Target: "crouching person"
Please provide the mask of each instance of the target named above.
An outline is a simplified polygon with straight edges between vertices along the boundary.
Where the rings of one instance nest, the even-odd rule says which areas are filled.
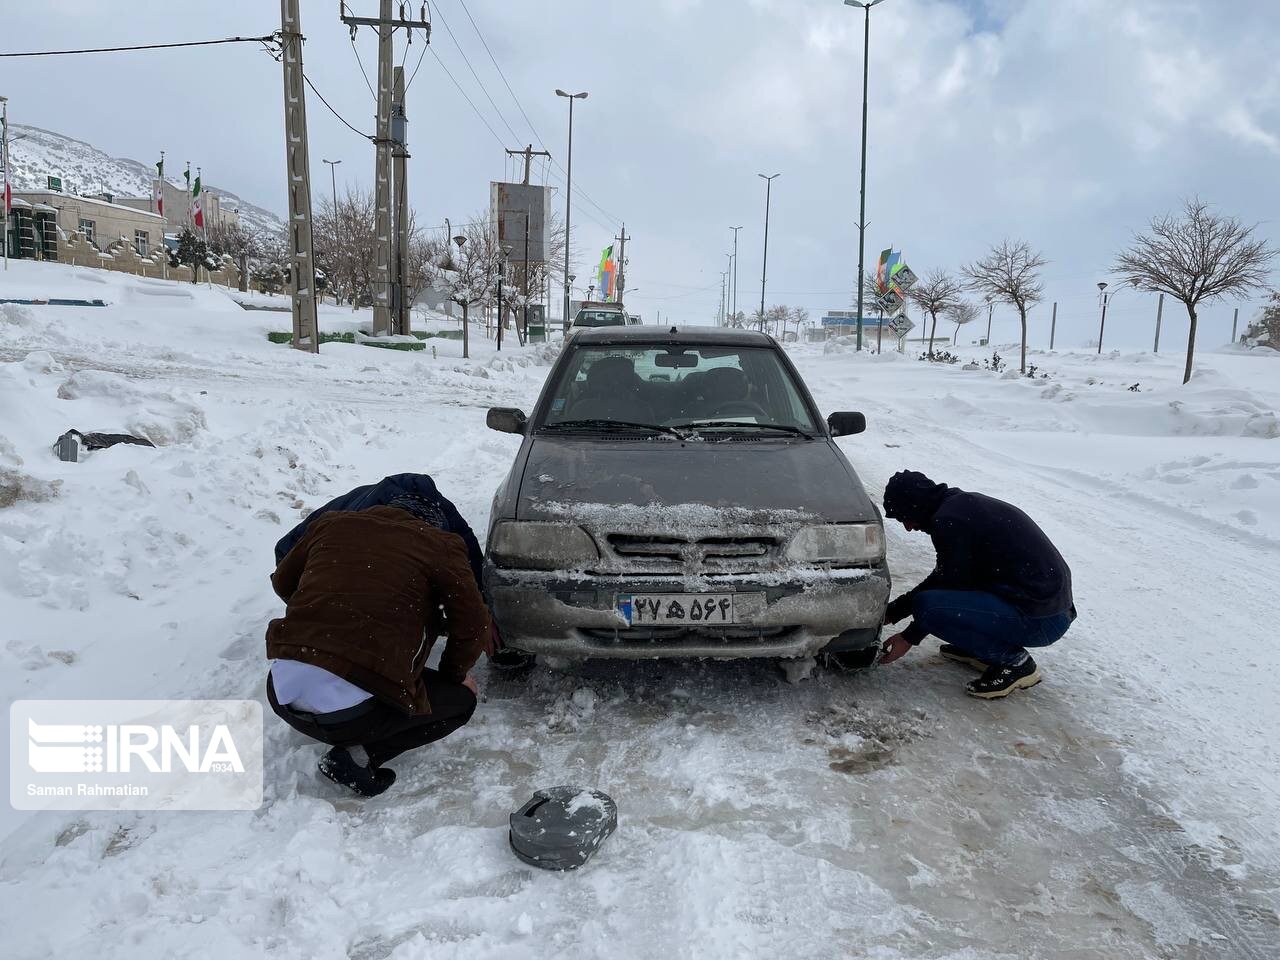
[[[886,516],[900,521],[908,531],[921,530],[931,535],[937,557],[935,569],[923,582],[888,605],[886,623],[893,624],[912,616],[912,623],[886,642],[880,663],[896,661],[930,633],[942,640],[941,655],[983,671],[982,676],[966,685],[969,695],[990,700],[1040,683],[1042,673],[1026,648],[1050,646],[1062,637],[1076,618],[1069,566],[1042,530],[1021,510],[1000,500],[936,483],[919,472],[903,471],[894,475],[885,488],[884,505]]]
[[[333,748],[318,762],[322,775],[365,796],[379,795],[395,782],[395,772],[383,765],[404,752],[446,737],[469,721],[476,706],[476,685],[469,672],[492,638],[491,620],[475,579],[463,537],[445,530],[446,519],[437,502],[407,494],[382,505],[356,510],[335,510],[309,520],[304,533],[292,545],[272,576],[273,589],[287,603],[286,615],[269,623],[266,637],[267,655],[273,660],[266,687],[272,710],[298,731]],[[425,669],[438,628],[440,607],[446,617],[447,639],[437,670]]]

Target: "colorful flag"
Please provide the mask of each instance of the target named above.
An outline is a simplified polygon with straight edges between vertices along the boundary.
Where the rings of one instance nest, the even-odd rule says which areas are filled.
[[[614,281],[616,274],[616,264],[613,259],[613,247],[611,243],[603,252],[598,271],[600,295],[602,301],[608,302],[614,300]]]
[[[891,247],[881,252],[877,267],[876,279],[877,291],[882,294],[889,292],[892,284],[892,277],[898,266],[902,261],[901,251],[893,251]]]
[[[191,211],[193,223],[196,227],[203,228],[204,223],[201,194],[201,178],[198,172],[192,192]]]

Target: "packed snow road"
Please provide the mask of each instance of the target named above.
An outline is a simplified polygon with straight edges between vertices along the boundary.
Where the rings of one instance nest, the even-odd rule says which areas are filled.
[[[854,676],[820,671],[793,685],[771,663],[605,664],[511,678],[480,668],[483,702],[474,722],[446,741],[399,761],[397,786],[375,801],[354,801],[314,774],[319,750],[267,714],[266,803],[256,814],[11,814],[0,857],[6,956],[404,958],[560,957],[1263,958],[1280,956],[1275,648],[1270,635],[1279,544],[1261,517],[1280,489],[1280,453],[1264,422],[1190,439],[1159,427],[1128,433],[1075,419],[1092,408],[1086,376],[1115,381],[1104,401],[1155,412],[1168,402],[1127,393],[1125,359],[1043,358],[1073,402],[1042,396],[1049,386],[895,359],[799,349],[793,355],[823,409],[864,409],[869,432],[841,442],[875,497],[891,473],[905,466],[1018,503],[1044,526],[1073,566],[1081,621],[1041,658],[1046,682],[998,704],[964,697],[965,668],[940,660],[932,639],[898,664]],[[60,343],[31,324],[2,343],[15,362],[0,366],[0,406],[25,412],[2,430],[30,482],[64,479],[55,497],[0,509],[0,590],[19,627],[2,648],[9,697],[263,697],[263,626],[280,608],[267,583],[273,540],[309,508],[358,483],[408,469],[431,473],[479,531],[517,442],[482,427],[489,404],[531,405],[548,367],[537,349],[463,363],[334,346],[317,359],[263,346],[172,351],[122,330],[96,350]],[[506,848],[506,818],[537,786],[596,785],[618,800],[621,827],[587,868],[570,876],[542,874],[519,863]],[[73,412],[100,428],[132,415],[168,431],[173,440],[156,451],[117,449],[78,466],[47,463],[44,450]],[[933,564],[928,541],[889,524],[889,556],[899,588],[914,584]],[[1226,355],[1206,362],[1239,393],[1273,375]],[[1188,395],[1208,418],[1222,397]],[[1276,404],[1259,386],[1249,403]]]

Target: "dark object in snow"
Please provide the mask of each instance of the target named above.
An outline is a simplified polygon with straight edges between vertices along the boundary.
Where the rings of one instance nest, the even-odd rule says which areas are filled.
[[[355,792],[361,796],[368,798],[377,796],[386,791],[396,780],[395,771],[388,768],[376,768],[359,764],[345,747],[335,746],[322,757],[318,764],[318,771],[328,779]]]
[[[561,786],[538,791],[525,805],[511,815],[509,841],[516,856],[525,863],[544,869],[564,871],[580,868],[617,826],[617,808],[613,800],[602,792],[569,786]]]
[[[120,444],[128,444],[155,447],[154,443],[145,438],[121,434],[85,433],[72,429],[60,436],[52,448],[61,461],[78,462],[80,449],[94,451]]]

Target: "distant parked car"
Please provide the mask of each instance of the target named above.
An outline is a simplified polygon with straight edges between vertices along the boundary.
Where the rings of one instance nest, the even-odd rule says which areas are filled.
[[[629,324],[628,316],[618,303],[603,302],[584,302],[575,315],[572,325],[573,329],[619,326],[624,326]]]
[[[489,410],[489,427],[524,436],[524,442],[494,501],[484,578],[507,645],[523,651],[574,658],[737,657],[804,657],[821,652],[856,653],[869,666],[875,652],[890,587],[881,517],[833,438],[866,429],[861,413],[834,413],[824,422],[795,368],[775,340],[757,331],[624,326],[581,331],[569,341],[549,376],[531,417],[511,407]]]

